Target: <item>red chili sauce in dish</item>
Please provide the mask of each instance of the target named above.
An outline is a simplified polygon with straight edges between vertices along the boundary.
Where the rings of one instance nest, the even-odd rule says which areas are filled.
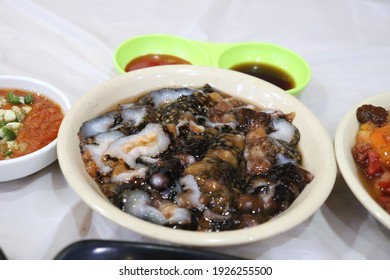
[[[127,72],[143,68],[164,65],[186,64],[191,64],[191,63],[179,57],[171,55],[163,54],[149,54],[141,56],[140,56],[132,60],[126,65],[125,70]]]
[[[53,141],[56,137],[61,123],[64,117],[61,107],[43,94],[17,89],[0,89],[0,160],[19,157],[36,151]],[[12,112],[15,114],[14,120]]]
[[[389,112],[384,108],[366,104],[358,108],[356,115],[360,125],[352,151],[353,157],[359,168],[359,175],[362,182],[368,192],[378,204],[390,214],[390,123]]]

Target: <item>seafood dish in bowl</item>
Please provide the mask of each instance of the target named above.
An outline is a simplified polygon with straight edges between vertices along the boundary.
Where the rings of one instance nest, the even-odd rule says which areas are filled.
[[[352,155],[361,172],[360,176],[368,191],[374,199],[378,202],[380,206],[390,214],[390,171],[388,167],[390,163],[390,133],[389,112],[384,108],[380,106],[376,106],[369,104],[364,104],[357,109],[357,119],[360,123],[356,138],[356,142],[352,149]]]
[[[257,225],[266,221],[287,209],[313,177],[311,173],[300,166],[302,162],[301,153],[297,147],[300,137],[299,130],[292,124],[294,116],[277,110],[257,108],[207,85],[200,88],[165,88],[154,90],[143,95],[134,101],[120,104],[116,108],[83,123],[79,132],[81,152],[88,173],[99,185],[101,190],[110,201],[119,208],[128,213],[145,220],[175,228],[206,231],[228,230]]]
[[[161,66],[134,71],[106,82],[93,89],[77,102],[64,119],[59,135],[58,155],[60,166],[68,182],[88,205],[107,218],[131,230],[150,237],[174,243],[195,246],[215,246],[239,244],[263,239],[284,231],[306,220],[322,205],[333,186],[336,170],[332,144],[326,132],[316,118],[300,101],[267,82],[230,70],[196,66]]]
[[[381,224],[390,229],[390,177],[389,164],[390,142],[389,138],[390,132],[390,120],[389,115],[390,107],[390,103],[388,99],[388,93],[382,93],[368,98],[352,108],[344,117],[336,131],[335,146],[337,161],[341,172],[351,190],[356,197],[362,204]]]

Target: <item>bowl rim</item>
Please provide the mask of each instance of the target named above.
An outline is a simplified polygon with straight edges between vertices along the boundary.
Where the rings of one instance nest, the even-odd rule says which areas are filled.
[[[350,150],[352,147],[351,145],[349,150],[346,149],[347,143],[346,139],[353,136],[355,140],[357,129],[354,134],[348,133],[351,130],[347,128],[354,122],[358,126],[358,122],[356,119],[356,111],[359,106],[365,104],[382,105],[377,103],[384,98],[389,99],[390,91],[385,91],[369,97],[357,103],[350,108],[341,120],[336,130],[335,139],[335,152],[338,165],[341,173],[349,188],[358,200],[366,209],[370,213],[383,225],[390,229],[390,214],[385,211],[370,195],[364,188],[361,182],[357,176],[353,176],[357,170],[357,166],[351,166],[351,162],[352,156]]]
[[[59,133],[57,149],[59,164],[68,183],[74,190],[90,207],[101,215],[119,225],[141,235],[171,243],[193,246],[221,246],[242,244],[262,240],[290,229],[303,222],[315,213],[328,197],[333,187],[337,171],[336,162],[334,155],[333,144],[327,132],[315,115],[298,99],[279,88],[269,83],[248,75],[231,70],[205,66],[183,65],[171,65],[167,66],[159,66],[141,69],[117,76],[94,87],[81,97],[72,107],[62,122]],[[122,211],[112,204],[107,204],[108,200],[91,188],[77,188],[81,183],[90,185],[94,183],[82,181],[74,174],[85,174],[85,170],[80,171],[72,168],[73,156],[67,152],[67,145],[72,141],[69,136],[69,132],[77,133],[72,122],[72,117],[76,117],[78,110],[83,109],[83,104],[88,102],[93,95],[113,85],[117,86],[121,81],[142,79],[146,76],[160,75],[162,73],[178,73],[182,75],[190,75],[198,73],[206,73],[216,75],[226,75],[226,79],[233,78],[239,83],[243,81],[257,85],[269,90],[279,98],[283,98],[287,102],[292,102],[309,117],[314,121],[309,124],[317,127],[321,140],[325,144],[322,150],[330,160],[325,164],[329,171],[326,177],[326,183],[319,180],[317,192],[311,193],[311,198],[316,201],[317,205],[299,205],[295,208],[294,204],[286,211],[277,216],[277,220],[273,219],[255,227],[219,232],[198,232],[173,229],[141,220]],[[300,213],[299,217],[293,221],[287,214],[289,209]],[[131,228],[132,223],[139,226]],[[279,227],[274,227],[275,222]],[[151,87],[144,90],[152,90]],[[261,226],[261,232],[258,231]]]
[[[47,88],[52,92],[53,92],[61,99],[65,106],[59,104],[65,116],[66,112],[68,112],[71,107],[71,103],[67,96],[60,90],[56,87],[44,81],[34,78],[26,76],[14,75],[0,75],[0,83],[4,80],[10,80],[21,81],[29,83],[32,85],[34,84],[42,87]],[[0,168],[5,165],[7,165],[11,163],[14,164],[37,157],[45,153],[50,150],[57,145],[57,141],[58,137],[45,146],[33,152],[23,156],[15,158],[4,160],[0,160]],[[20,89],[36,92],[38,91],[29,88],[16,86],[11,88]],[[37,92],[39,93],[47,96],[44,92]],[[0,85],[0,88],[6,88],[4,87]],[[58,101],[54,100],[56,103],[60,103]],[[54,99],[52,98],[48,96],[50,99]]]

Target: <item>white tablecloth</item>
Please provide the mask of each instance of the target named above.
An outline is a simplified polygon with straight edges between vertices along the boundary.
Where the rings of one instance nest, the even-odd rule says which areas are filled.
[[[0,0],[0,74],[29,76],[43,80],[61,89],[73,103],[88,90],[100,83],[118,75],[113,66],[113,53],[116,46],[124,40],[138,35],[154,33],[172,34],[202,41],[222,42],[265,41],[285,46],[301,54],[311,66],[312,76],[310,84],[299,97],[319,118],[333,139],[339,121],[352,105],[371,95],[390,90],[390,0],[329,0],[325,1],[305,0],[292,1],[288,0],[228,0],[164,0],[121,1],[89,0],[81,1],[33,0]],[[0,246],[9,259],[51,259],[63,248],[73,242],[90,238],[154,242],[118,226],[92,211],[81,201],[64,179],[57,161],[43,170],[26,178],[0,184]],[[275,237],[257,243],[226,248],[215,248],[211,250],[254,259],[390,259],[390,232],[378,223],[355,198],[339,174],[333,190],[326,202],[312,217],[299,226]]]

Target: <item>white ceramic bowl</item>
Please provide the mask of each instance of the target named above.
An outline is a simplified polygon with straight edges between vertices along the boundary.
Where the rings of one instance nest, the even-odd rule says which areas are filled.
[[[57,139],[56,139],[44,147],[34,152],[21,157],[0,161],[0,182],[8,181],[24,177],[39,171],[53,162],[57,159],[56,149]],[[64,94],[60,90],[45,82],[35,79],[27,77],[19,76],[3,75],[5,76],[0,76],[0,88],[4,88],[21,89],[40,93],[48,97],[60,105],[64,112],[68,111],[70,107],[70,102]]]
[[[390,92],[385,92],[366,99],[351,108],[349,112],[344,116],[337,129],[335,137],[335,150],[338,166],[347,184],[355,196],[370,213],[380,222],[390,230],[390,215],[383,209],[380,206],[368,193],[359,179],[357,169],[351,153],[351,150],[355,142],[356,133],[358,132],[359,124],[356,118],[356,112],[357,108],[364,104],[371,104],[377,106],[381,106],[390,111]]]
[[[301,223],[311,216],[324,202],[333,187],[336,175],[336,163],[334,155],[333,145],[326,131],[313,113],[296,98],[286,93],[282,90],[257,78],[234,71],[209,67],[190,66],[163,66],[147,68],[121,75],[98,86],[87,93],[75,104],[65,117],[60,129],[58,140],[58,157],[61,168],[66,179],[80,197],[92,208],[103,216],[124,227],[145,236],[167,242],[191,246],[221,246],[247,243],[267,238],[285,231]],[[251,228],[219,232],[195,232],[168,228],[147,222],[123,212],[108,201],[100,191],[97,185],[86,172],[80,155],[78,133],[79,128],[83,122],[96,116],[125,99],[153,89],[176,86],[193,86],[198,87],[203,86],[207,83],[222,91],[263,107],[280,109],[285,112],[296,112],[296,117],[294,123],[300,131],[302,136],[300,144],[304,160],[304,167],[314,174],[315,178],[304,190],[287,211],[265,223]]]

